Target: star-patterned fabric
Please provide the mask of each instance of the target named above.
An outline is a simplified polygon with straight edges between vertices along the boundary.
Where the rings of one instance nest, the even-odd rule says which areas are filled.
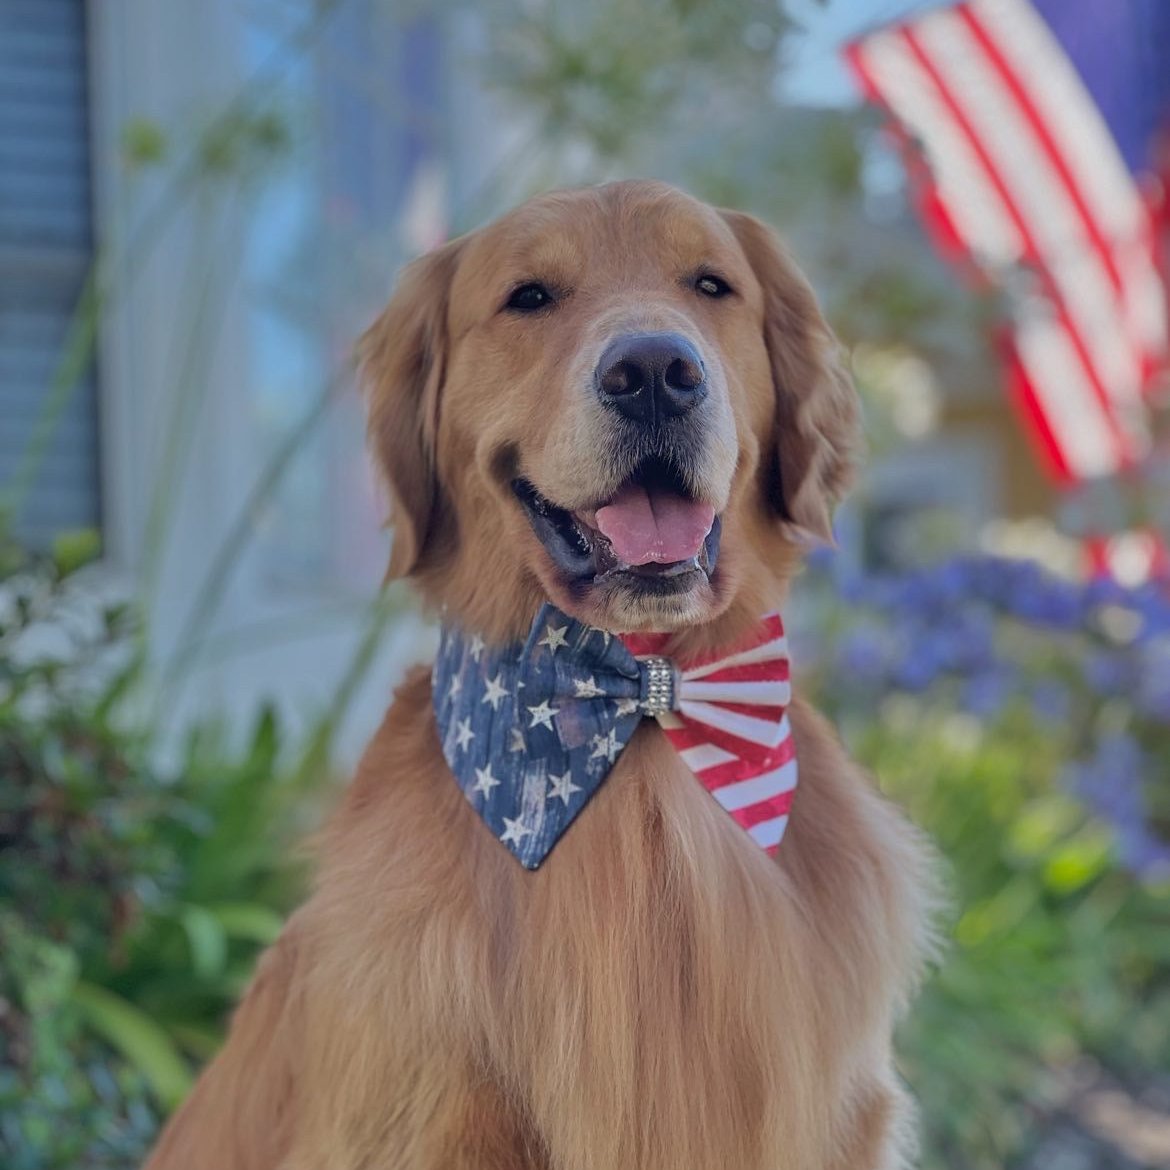
[[[602,784],[643,717],[654,713],[686,762],[712,794],[758,843],[771,852],[782,836],[796,775],[787,717],[788,663],[778,616],[765,618],[753,643],[733,653],[679,670],[656,655],[664,639],[653,635],[624,639],[575,621],[550,604],[543,605],[525,643],[492,650],[479,637],[445,626],[433,672],[433,700],[443,753],[463,793],[489,829],[528,870],[537,868]],[[666,684],[672,710],[662,710],[663,675],[674,679]]]

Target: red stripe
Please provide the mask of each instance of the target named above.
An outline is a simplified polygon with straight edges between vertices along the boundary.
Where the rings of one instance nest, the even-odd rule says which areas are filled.
[[[1027,432],[1031,436],[1033,444],[1040,452],[1045,469],[1059,485],[1070,486],[1076,479],[1069,466],[1062,448],[1054,435],[1043,406],[1020,358],[1009,330],[999,330],[996,338],[1006,369],[1006,389],[1009,401],[1013,402]]]
[[[1143,192],[1143,201],[1146,208],[1148,247],[1150,259],[1166,296],[1165,310],[1167,328],[1170,329],[1170,161],[1164,160],[1156,182],[1149,183]],[[1170,346],[1164,345],[1161,351],[1148,355],[1148,369],[1146,375],[1146,393],[1151,393],[1160,385],[1158,375],[1170,375]],[[1163,143],[1170,142],[1170,119],[1164,119],[1158,137]],[[1165,152],[1170,157],[1170,150]]]
[[[686,721],[688,725],[681,729],[673,729],[666,731],[671,743],[680,751],[706,743],[710,743],[741,758],[752,760],[760,760],[768,758],[766,754],[777,749],[766,748],[707,725]]]
[[[682,728],[667,728],[665,732],[672,745],[680,752],[688,748],[698,746],[707,741],[704,729],[695,724],[685,720]]]
[[[654,633],[631,633],[619,635],[620,639],[633,655],[660,655],[670,635]]]
[[[899,113],[881,91],[866,59],[866,46],[863,40],[847,44],[842,51],[847,63],[851,66],[866,98],[885,112],[888,120],[886,129],[897,144],[911,179],[920,217],[939,250],[976,289],[985,289],[990,285],[986,274],[976,261],[970,245],[956,225],[934,179],[933,173],[917,138],[909,132]]]
[[[865,97],[885,112],[888,119],[887,130],[898,145],[911,180],[919,215],[939,251],[975,290],[986,291],[992,284],[954,222],[916,140],[908,132],[897,113],[879,90],[866,62],[863,41],[847,45],[843,54],[855,73]],[[1005,385],[1008,398],[1018,412],[1024,432],[1038,451],[1044,467],[1059,484],[1070,484],[1074,480],[1041,406],[1010,341],[1006,326],[993,329],[993,342],[999,346],[1005,369]]]
[[[759,803],[735,810],[729,813],[742,828],[746,830],[760,823],[789,813],[792,805],[793,792],[789,791]]]
[[[788,658],[773,658],[762,662],[723,668],[694,679],[695,682],[746,682],[779,680],[788,681],[790,677],[790,664]]]
[[[710,705],[715,706],[722,710],[731,711],[751,718],[768,722],[778,722],[786,709],[784,705],[771,705],[740,703],[734,703],[722,700],[710,701]],[[696,717],[696,721],[706,726],[702,719]],[[690,700],[701,703],[707,700]],[[680,716],[686,720],[687,715]]]
[[[775,613],[764,616],[744,640],[703,656],[686,659],[682,666],[687,670],[698,669],[710,664],[756,648],[783,636],[784,630],[780,615]],[[652,654],[662,654],[673,635],[653,633],[632,633],[619,636],[634,655]]]
[[[713,728],[696,726],[682,743],[675,740],[676,732],[667,732],[671,742],[679,752],[706,743],[713,744],[739,758],[757,762],[762,771],[767,770],[772,757],[771,752],[779,750],[786,742],[784,738],[773,748],[764,748],[760,745]]]
[[[1103,235],[1100,226],[1087,206],[1081,188],[1069,168],[1065,156],[1055,142],[1043,117],[1036,108],[1030,95],[994,40],[991,33],[968,4],[959,4],[955,10],[983,51],[986,58],[1011,94],[1059,176],[1116,290],[1120,293],[1123,284],[1113,253],[1112,246]]]
[[[852,70],[864,95],[872,104],[886,106],[885,97],[877,86],[865,60],[864,42],[859,40],[846,43],[841,50],[843,57]]]
[[[1116,242],[1108,238],[1086,202],[1082,188],[1068,166],[1067,157],[1051,135],[1044,117],[1033,103],[1018,74],[1002,53],[992,33],[972,7],[965,3],[958,6],[956,10],[1015,99],[1035,134],[1042,144],[1069,195],[1118,296],[1120,316],[1130,334],[1130,342],[1141,369],[1142,387],[1147,388],[1160,363],[1166,361],[1166,355],[1150,354],[1143,339],[1132,334],[1132,328],[1126,317],[1126,287],[1116,259]],[[1139,201],[1147,216],[1147,222],[1152,222],[1150,204],[1138,191]],[[1151,247],[1149,259],[1157,271],[1159,266],[1156,250]]]
[[[1139,367],[1142,386],[1147,385],[1152,372],[1151,356],[1145,350],[1144,344],[1134,333],[1126,312],[1126,289],[1115,255],[1116,244],[1106,236],[1101,225],[1088,206],[1082,187],[1068,165],[1067,156],[1056,143],[1043,116],[1033,102],[1019,75],[1004,56],[991,31],[969,4],[963,3],[955,9],[981,48],[985,57],[1010,93],[1023,114],[1026,122],[1043,147],[1067,194],[1117,295],[1118,316]]]
[[[1120,464],[1129,465],[1132,461],[1131,453],[1113,414],[1111,401],[1084,346],[1083,340],[1071,322],[1062,298],[1043,267],[1042,255],[1027,221],[1016,204],[1003,178],[954,94],[948,86],[911,27],[902,27],[897,31],[923,71],[930,79],[952,118],[971,146],[993,187],[1024,240],[1028,253],[1036,261],[1062,325],[1070,339],[1102,409],[1105,425],[1111,435],[1111,445]]]
[[[795,757],[795,743],[790,735],[774,751],[763,757],[747,759],[740,757],[722,764],[715,765],[696,771],[706,787],[712,791],[740,781],[752,779],[779,768]]]
[[[1086,574],[1089,579],[1093,580],[1111,577],[1111,570],[1108,552],[1108,538],[1097,535],[1090,535],[1085,538],[1083,543],[1086,565]]]

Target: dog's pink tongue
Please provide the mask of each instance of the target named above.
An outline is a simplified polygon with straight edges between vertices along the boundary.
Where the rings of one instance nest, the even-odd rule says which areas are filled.
[[[687,499],[677,493],[650,491],[640,485],[630,484],[623,488],[610,504],[596,510],[596,526],[610,542],[618,559],[630,565],[683,561],[697,555],[714,522],[714,509],[711,504]]]

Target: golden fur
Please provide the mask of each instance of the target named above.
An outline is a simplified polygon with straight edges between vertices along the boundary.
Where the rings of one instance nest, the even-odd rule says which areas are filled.
[[[527,873],[489,834],[446,771],[431,713],[429,671],[416,670],[401,687],[324,839],[316,891],[263,960],[223,1049],[163,1134],[149,1170],[521,1170],[675,1170],[889,1170],[909,1164],[911,1127],[891,1059],[891,1024],[912,990],[923,957],[932,878],[926,854],[912,831],[848,759],[825,721],[798,700],[790,710],[802,777],[789,829],[775,861],[755,846],[694,780],[654,723],[647,722],[541,870]],[[413,576],[426,600],[497,641],[525,631],[543,597],[610,629],[671,628],[680,650],[725,643],[783,596],[804,532],[826,534],[831,501],[847,484],[854,398],[808,287],[766,229],[745,215],[717,212],[659,184],[627,183],[547,196],[415,263],[363,346],[370,387],[372,442],[389,478],[396,526],[392,573]],[[711,585],[678,603],[641,603],[600,590],[581,596],[565,590],[507,487],[519,470],[571,507],[594,487],[612,489],[628,470],[606,466],[603,426],[578,391],[608,335],[629,327],[683,328],[702,341],[719,395],[707,461],[694,472],[724,513],[724,550]],[[508,286],[534,275],[572,291],[556,313],[534,322],[499,314]],[[715,264],[737,290],[735,303],[703,303],[680,275]]]

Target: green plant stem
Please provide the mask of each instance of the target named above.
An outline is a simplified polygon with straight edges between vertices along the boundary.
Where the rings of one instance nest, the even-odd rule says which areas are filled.
[[[211,297],[216,270],[223,256],[220,247],[204,246],[201,266],[190,282],[193,305],[178,318],[191,323],[184,343],[175,338],[175,349],[181,351],[169,366],[178,372],[170,398],[170,415],[162,457],[156,468],[143,548],[142,588],[148,612],[157,586],[163,560],[165,534],[173,513],[196,428],[197,415],[207,396],[207,374],[208,358],[215,348],[224,322],[227,296]],[[196,240],[203,234],[197,228]]]
[[[199,634],[215,614],[239,558],[247,544],[257,515],[276,490],[286,470],[300,450],[302,445],[324,418],[338,391],[346,382],[347,369],[342,368],[336,372],[269,460],[220,545],[189,610],[176,642],[178,648],[164,669],[157,693],[160,699],[187,673],[198,650]]]
[[[393,586],[378,598],[370,608],[366,628],[326,711],[321,715],[308,739],[296,771],[297,784],[310,783],[327,768],[337,734],[345,714],[373,662],[389,623],[403,609],[404,602],[402,586]]]

